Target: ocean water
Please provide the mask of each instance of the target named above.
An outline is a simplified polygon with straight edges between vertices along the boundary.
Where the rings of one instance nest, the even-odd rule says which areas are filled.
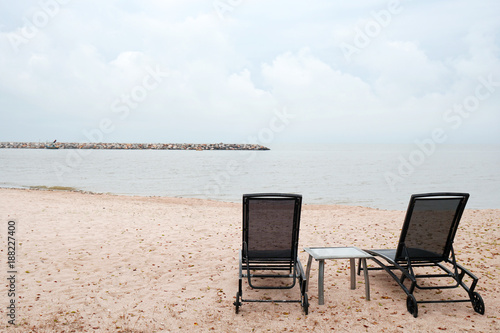
[[[304,204],[342,204],[387,209],[405,210],[411,194],[433,192],[467,192],[471,194],[467,208],[500,208],[500,145],[442,145],[438,146],[396,145],[273,145],[270,151],[176,151],[154,150],[94,150],[0,149],[0,187],[21,188],[35,186],[64,186],[86,191],[129,195],[185,197],[240,202],[243,193],[277,192],[298,193],[303,195]]]

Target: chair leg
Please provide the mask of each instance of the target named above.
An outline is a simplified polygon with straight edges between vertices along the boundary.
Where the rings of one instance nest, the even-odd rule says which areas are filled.
[[[236,299],[233,305],[235,305],[235,313],[237,314],[239,313],[239,309],[242,304],[242,280],[240,277],[238,285],[239,284],[238,290],[236,294]]]
[[[242,255],[240,250],[239,255],[239,275],[238,286],[238,290],[236,294],[236,299],[234,303],[233,303],[235,306],[235,311],[237,315],[239,313],[239,309],[242,304],[242,298],[243,300],[242,291]]]

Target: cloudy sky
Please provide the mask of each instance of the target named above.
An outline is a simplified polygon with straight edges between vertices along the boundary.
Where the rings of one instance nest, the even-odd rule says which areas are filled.
[[[412,143],[416,140],[433,139],[451,143],[500,143],[500,2],[496,0],[418,0],[301,1],[289,0],[88,0],[84,1],[68,0],[11,1],[0,0],[0,141],[38,141],[169,142],[248,142],[269,144],[276,142],[377,142]]]

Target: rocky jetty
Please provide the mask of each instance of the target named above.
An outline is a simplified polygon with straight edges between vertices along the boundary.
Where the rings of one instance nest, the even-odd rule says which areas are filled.
[[[54,143],[50,142],[0,142],[0,149],[84,149],[115,149],[138,150],[145,150],[149,149],[154,150],[196,150],[200,151],[205,150],[268,150],[270,149],[262,145],[250,144],[227,144],[223,143],[203,144],[191,144],[183,143],[179,144],[171,143],[68,143],[58,142]]]

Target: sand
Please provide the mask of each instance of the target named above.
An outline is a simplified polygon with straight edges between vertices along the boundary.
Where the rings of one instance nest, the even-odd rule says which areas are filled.
[[[16,327],[8,324],[8,280],[0,294],[0,330],[15,332],[157,332],[166,331],[269,332],[345,331],[354,332],[491,332],[500,331],[499,315],[500,261],[499,256],[500,210],[466,210],[455,240],[457,260],[480,278],[476,291],[484,298],[486,310],[484,316],[474,312],[470,303],[419,305],[419,315],[416,319],[407,311],[405,294],[384,271],[370,271],[371,301],[366,301],[363,276],[357,278],[357,289],[350,290],[349,260],[331,260],[326,262],[325,279],[325,305],[318,306],[317,287],[318,264],[313,261],[309,291],[310,310],[306,317],[299,304],[244,303],[239,314],[235,314],[233,303],[237,289],[238,250],[241,246],[241,204],[192,199],[149,197],[136,197],[56,191],[0,189],[0,201],[2,276],[7,277],[7,221],[16,220],[17,259],[16,302]],[[304,197],[300,237],[300,258],[303,264],[307,264],[307,255],[301,248],[311,246],[357,246],[361,248],[395,248],[405,212],[345,206],[308,205]],[[417,294],[454,298],[467,297],[462,288],[442,292],[426,291]],[[244,297],[260,297],[261,293],[250,290],[244,282]],[[281,297],[281,291],[268,291],[269,295]],[[287,293],[298,298],[298,288]]]

